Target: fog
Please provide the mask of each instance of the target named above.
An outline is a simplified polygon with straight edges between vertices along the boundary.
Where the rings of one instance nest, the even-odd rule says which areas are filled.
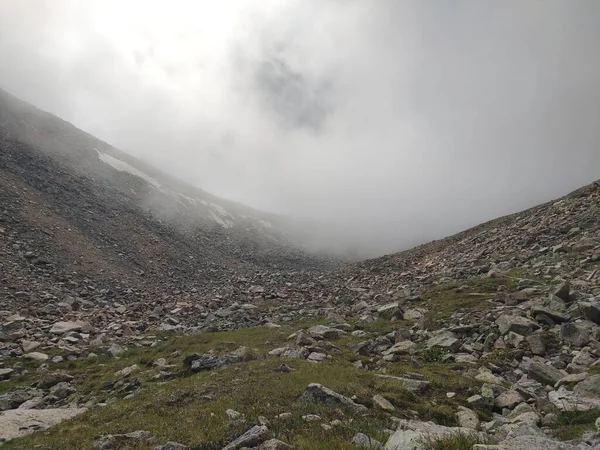
[[[212,193],[261,209],[326,224],[336,231],[325,241],[370,255],[390,253],[565,194],[600,177],[600,3],[596,0],[529,1],[315,0],[129,1],[0,0],[0,87],[116,146]]]

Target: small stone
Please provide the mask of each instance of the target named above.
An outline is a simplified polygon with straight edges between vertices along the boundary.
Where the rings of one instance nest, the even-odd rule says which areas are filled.
[[[259,448],[259,450],[287,450],[292,449],[292,447],[284,442],[277,439],[271,439],[264,442],[263,442]]]
[[[230,420],[234,420],[238,419],[242,417],[242,414],[232,409],[227,409],[225,412],[229,418]]]
[[[239,450],[245,447],[255,447],[259,445],[267,439],[269,434],[269,429],[265,426],[254,426],[242,435],[221,449],[224,450]]]
[[[134,363],[134,365],[124,368],[116,372],[115,373],[115,377],[127,377],[134,373],[138,372],[140,369],[138,365]]]
[[[313,414],[309,414],[307,415],[303,415],[302,418],[307,422],[313,422],[320,421],[322,420],[320,416]]]
[[[355,447],[365,449],[382,449],[383,447],[382,443],[362,433],[357,433],[353,438],[351,442]]]
[[[307,360],[315,362],[321,362],[327,359],[327,355],[324,353],[317,352],[314,352],[310,353],[307,359]]]
[[[154,450],[187,450],[190,448],[186,446],[185,445],[174,442],[167,442],[166,444],[159,446],[155,447]]]
[[[37,361],[45,361],[49,359],[49,356],[46,354],[38,352],[31,352],[26,354],[25,355],[24,353],[23,358],[29,359]]]
[[[505,408],[512,409],[516,407],[519,404],[525,401],[525,400],[519,392],[515,391],[507,391],[500,394],[495,400],[495,406],[501,410]]]
[[[555,291],[554,295],[566,302],[568,302],[570,298],[570,293],[571,287],[569,282],[567,281],[566,281]]]
[[[375,406],[385,411],[392,412],[396,410],[396,408],[386,399],[380,395],[374,395],[372,399]]]
[[[0,380],[5,380],[9,379],[14,372],[14,369],[8,368],[2,368],[4,369],[0,369]]]

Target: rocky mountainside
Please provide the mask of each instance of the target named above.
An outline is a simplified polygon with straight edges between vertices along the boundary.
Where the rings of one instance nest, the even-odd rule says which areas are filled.
[[[214,286],[227,286],[234,280],[252,279],[264,272],[310,271],[328,265],[326,260],[307,255],[281,228],[281,219],[214,196],[178,181],[106,144],[59,119],[0,91],[0,292],[4,304],[24,309],[48,304],[49,300],[83,299],[92,303],[145,302],[148,297],[196,301],[212,293]]]
[[[600,449],[600,187],[594,183],[562,198],[407,251],[359,263],[333,267],[290,246],[284,234],[265,226],[266,217],[184,186],[57,120],[3,95],[0,116],[0,300],[0,436],[8,449],[313,449],[366,448],[442,450]]]

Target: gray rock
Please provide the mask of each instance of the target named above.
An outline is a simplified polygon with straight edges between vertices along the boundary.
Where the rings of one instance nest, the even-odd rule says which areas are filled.
[[[0,395],[0,411],[4,411],[17,408],[17,407],[31,398],[31,394],[23,390],[17,390]]]
[[[561,340],[573,346],[578,347],[582,347],[589,343],[591,336],[590,330],[588,328],[578,325],[574,323],[562,323],[560,331],[560,336]]]
[[[379,395],[374,395],[372,399],[374,406],[378,407],[380,409],[385,411],[392,412],[396,410],[396,408],[386,399],[383,396]]]
[[[525,435],[508,439],[497,445],[478,444],[473,446],[473,450],[543,450],[575,450],[574,446],[547,437],[536,435]]]
[[[476,413],[472,410],[459,405],[456,415],[458,424],[462,427],[477,431],[480,429],[480,421]]]
[[[66,382],[60,382],[52,387],[49,392],[58,399],[64,399],[76,392],[76,389],[70,384]]]
[[[398,430],[389,438],[384,447],[385,450],[424,450],[429,449],[428,441],[452,436],[461,434],[464,435],[477,435],[477,433],[471,429],[462,427],[447,427],[435,424],[431,422],[423,422],[412,420],[408,420],[398,419]]]
[[[143,430],[139,430],[124,434],[106,435],[102,435],[95,438],[93,446],[94,450],[115,450],[124,446],[134,444],[138,445],[146,443],[151,443],[156,440],[150,432]]]
[[[580,373],[576,373],[570,374],[566,376],[561,379],[555,384],[555,388],[559,388],[561,386],[567,386],[571,387],[580,382],[586,380],[589,376],[587,372],[582,372]]]
[[[45,400],[41,397],[34,397],[19,405],[20,406],[16,409],[44,409],[46,405]]]
[[[406,341],[401,341],[396,343],[390,348],[382,353],[384,355],[407,355],[412,354],[415,352],[417,345],[409,340],[404,340]]]
[[[343,334],[343,330],[322,325],[317,325],[308,329],[307,332],[312,338],[320,340],[331,340],[339,338],[340,335]]]
[[[543,364],[539,362],[533,362],[530,366],[528,372],[528,377],[541,383],[546,385],[553,386],[562,378],[567,375],[549,364]]]
[[[428,390],[431,386],[431,382],[427,381],[414,379],[405,377],[399,377],[387,375],[379,374],[376,376],[381,379],[393,381],[399,383],[407,390],[411,392],[418,393],[422,393]]]
[[[505,408],[512,409],[516,407],[519,404],[525,401],[523,397],[519,392],[515,391],[507,391],[500,394],[495,400],[495,406],[501,410]]]
[[[600,398],[600,374],[596,375],[593,375],[577,384],[574,389],[574,392],[583,397]]]
[[[115,343],[113,343],[107,350],[108,354],[113,357],[117,357],[125,352],[125,349],[119,345]]]
[[[159,446],[155,447],[154,450],[188,450],[189,447],[185,446],[185,445],[173,442],[167,442],[166,444]]]
[[[385,319],[392,320],[403,319],[403,313],[397,302],[393,302],[395,303],[390,303],[383,306],[377,309],[377,312],[379,316]]]
[[[0,427],[2,439],[9,440],[27,435],[37,431],[46,429],[58,423],[76,416],[86,411],[84,408],[61,408],[59,409],[47,409],[43,410],[31,409],[16,409],[3,412],[0,416]]]
[[[259,450],[287,450],[292,449],[292,447],[286,443],[277,439],[271,439],[264,442],[260,445]]]
[[[536,323],[524,317],[506,314],[504,314],[497,319],[496,322],[502,335],[508,334],[511,331],[520,335],[525,336],[530,334],[539,327]]]
[[[78,322],[58,322],[53,325],[49,333],[56,334],[62,334],[73,331],[88,332],[91,330],[91,325],[87,322],[82,322],[76,321]]]
[[[353,438],[351,442],[354,446],[359,448],[366,449],[383,449],[382,443],[362,433],[357,433]]]
[[[584,316],[589,320],[597,324],[600,324],[600,302],[595,301],[593,302],[580,302],[578,305]]]
[[[10,378],[14,372],[14,369],[10,368],[4,368],[0,369],[0,380],[6,380]]]
[[[547,350],[548,340],[547,335],[539,333],[535,333],[526,337],[526,340],[532,353],[536,355],[542,356],[546,354]]]
[[[313,352],[308,355],[307,360],[315,362],[321,362],[327,359],[327,355],[325,353],[317,352]]]
[[[57,384],[61,382],[68,382],[73,381],[74,377],[64,372],[52,372],[52,373],[45,374],[37,385],[37,389],[49,389]]]
[[[269,429],[265,426],[254,426],[242,435],[221,449],[224,450],[237,450],[241,449],[245,447],[255,447],[261,444],[267,439],[269,435]]]
[[[234,364],[240,362],[241,358],[230,355],[216,356],[204,354],[204,355],[193,354],[188,356],[184,359],[184,364],[188,366],[193,372],[197,372],[207,370],[211,370],[218,367]]]
[[[440,348],[446,350],[450,352],[455,352],[461,347],[461,342],[456,336],[453,332],[447,331],[440,331],[433,336],[427,341],[426,346],[428,348]]]
[[[306,401],[315,402],[321,402],[329,405],[338,407],[341,406],[346,407],[356,412],[363,412],[367,410],[365,406],[356,403],[350,399],[328,388],[316,383],[310,383],[300,398]]]
[[[587,397],[581,396],[574,392],[569,390],[564,386],[562,386],[554,391],[548,392],[548,400],[560,410],[565,411],[579,410],[584,411],[592,409],[600,409],[600,398],[596,397]]]
[[[24,355],[23,354],[23,358],[30,359],[36,361],[46,361],[50,358],[49,357],[48,355],[40,352],[31,352]]]
[[[565,281],[554,293],[554,295],[566,302],[570,301],[570,295],[571,287],[569,282]]]

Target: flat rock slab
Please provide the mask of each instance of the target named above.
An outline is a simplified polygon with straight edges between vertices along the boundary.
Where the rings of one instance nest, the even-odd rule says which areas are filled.
[[[20,409],[8,410],[0,413],[0,439],[8,440],[27,435],[37,431],[46,429],[56,424],[74,417],[88,410],[84,408],[67,408],[63,409],[57,408],[56,409],[34,410],[28,410]]]

